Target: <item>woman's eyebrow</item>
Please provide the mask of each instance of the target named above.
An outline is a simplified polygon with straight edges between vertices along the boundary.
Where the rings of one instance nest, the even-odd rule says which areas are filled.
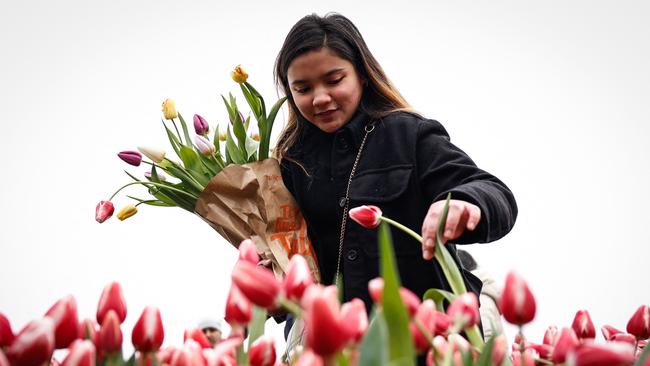
[[[335,73],[340,72],[346,70],[342,67],[338,68],[336,68],[329,71],[325,73],[322,77],[328,77]],[[306,80],[299,79],[291,82],[291,85],[300,84],[306,83],[308,81]]]

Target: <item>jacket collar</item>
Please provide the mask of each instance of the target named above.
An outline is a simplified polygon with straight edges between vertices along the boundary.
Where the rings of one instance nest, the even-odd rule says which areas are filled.
[[[360,145],[365,133],[365,126],[371,122],[371,117],[359,107],[351,119],[351,120],[338,130],[331,133],[324,132],[303,117],[302,115],[298,114],[298,122],[302,124],[304,128],[303,133],[305,140],[308,140],[313,138],[319,140],[329,140],[340,134],[344,134],[351,137],[353,142],[356,147]]]

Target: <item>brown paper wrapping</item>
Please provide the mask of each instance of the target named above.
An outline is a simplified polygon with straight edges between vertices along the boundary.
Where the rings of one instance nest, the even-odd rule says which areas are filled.
[[[237,248],[243,240],[249,238],[253,240],[262,259],[271,259],[276,277],[283,278],[292,255],[301,254],[307,260],[315,280],[320,282],[320,278],[317,260],[307,233],[306,223],[299,211],[297,204],[282,181],[279,164],[276,159],[270,158],[262,161],[239,165],[233,164],[226,167],[210,181],[197,200],[195,212],[216,230],[220,235]]]

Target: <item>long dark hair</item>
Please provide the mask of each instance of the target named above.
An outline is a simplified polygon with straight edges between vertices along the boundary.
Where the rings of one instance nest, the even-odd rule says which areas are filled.
[[[400,110],[412,111],[411,107],[389,80],[378,62],[371,53],[357,27],[348,18],[336,13],[328,13],[323,17],[313,14],[305,16],[294,25],[288,34],[276,59],[274,76],[277,86],[282,89],[288,100],[289,116],[284,128],[279,137],[275,152],[276,157],[282,159],[289,148],[296,142],[301,130],[300,124],[297,119],[298,110],[292,98],[287,75],[289,66],[294,59],[308,52],[326,47],[332,50],[340,57],[352,63],[361,80],[365,81],[360,106],[366,113],[375,118],[384,116],[393,112]]]

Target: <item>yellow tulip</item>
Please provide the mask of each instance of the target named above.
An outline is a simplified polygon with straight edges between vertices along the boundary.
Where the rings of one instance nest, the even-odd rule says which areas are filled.
[[[252,139],[259,142],[260,141],[260,137],[259,133],[252,133],[251,136]]]
[[[133,205],[128,205],[124,207],[117,213],[117,218],[121,221],[122,221],[136,214],[137,212],[137,208]]]
[[[164,115],[165,119],[171,120],[178,117],[178,113],[176,109],[174,101],[171,99],[166,99],[162,104],[162,111]]]
[[[222,141],[222,142],[227,140],[226,132],[221,132],[219,135],[219,140]]]
[[[240,66],[242,65],[237,65],[233,71],[231,71],[231,76],[234,81],[240,84],[241,84],[247,81],[248,75],[245,70]]]

